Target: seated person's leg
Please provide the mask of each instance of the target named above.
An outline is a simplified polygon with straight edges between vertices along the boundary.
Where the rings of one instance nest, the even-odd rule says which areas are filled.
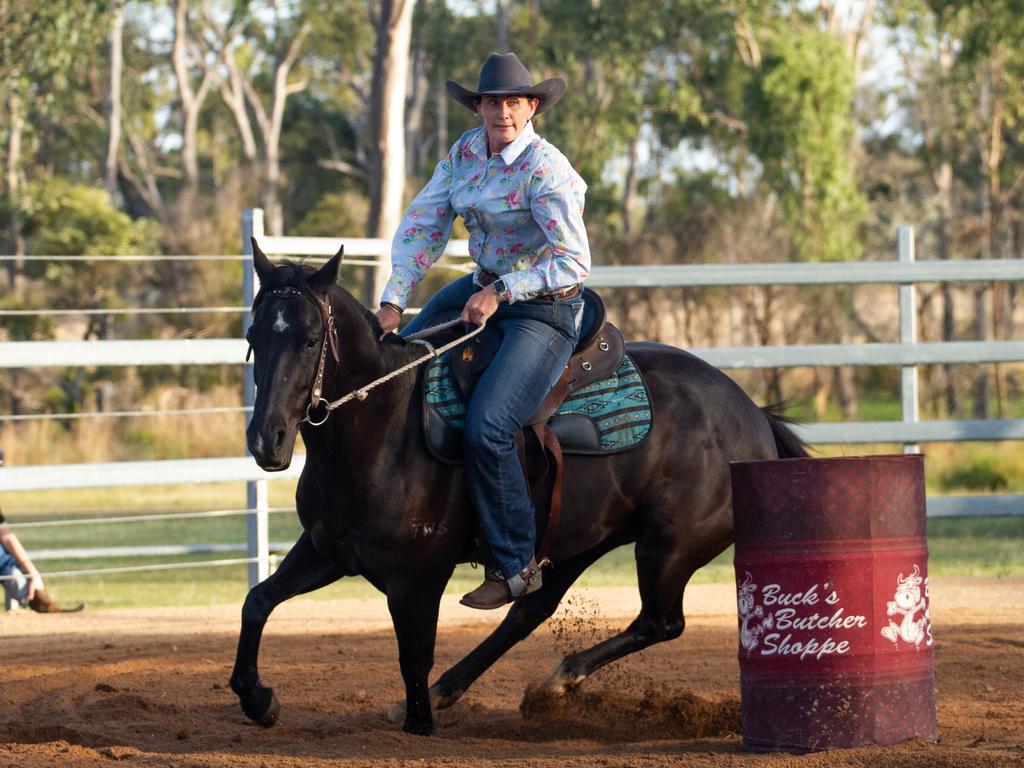
[[[534,412],[561,374],[572,348],[571,342],[557,330],[539,321],[520,319],[498,322],[504,334],[501,348],[476,385],[469,404],[464,425],[464,443],[470,495],[496,563],[509,584],[507,592],[494,594],[496,604],[521,594],[511,590],[527,586],[514,578],[534,559],[536,537],[534,513],[514,440],[517,432]],[[476,604],[472,607],[493,607],[489,589],[483,592],[485,605]],[[472,605],[481,593],[466,595]]]
[[[27,604],[28,592],[28,579],[18,566],[13,556],[0,547],[0,582],[5,593],[5,605],[9,602],[16,602],[23,607]]]

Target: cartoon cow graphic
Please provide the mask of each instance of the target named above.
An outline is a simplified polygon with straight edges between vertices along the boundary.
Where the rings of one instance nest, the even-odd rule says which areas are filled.
[[[928,604],[928,587],[927,578],[921,578],[919,566],[915,565],[913,572],[904,578],[901,572],[898,577],[894,600],[887,603],[887,614],[890,618],[888,625],[881,629],[881,635],[899,647],[899,640],[919,647],[923,641],[929,647],[932,642],[930,620],[930,610]],[[902,616],[902,620],[897,624],[891,617]]]
[[[758,585],[754,584],[750,573],[746,572],[744,581],[738,588],[738,613],[741,621],[740,630],[740,644],[748,653],[758,646],[760,636],[768,629],[772,629],[773,623],[771,614],[765,619],[763,606],[755,604],[755,593]],[[751,622],[758,620],[752,627]]]

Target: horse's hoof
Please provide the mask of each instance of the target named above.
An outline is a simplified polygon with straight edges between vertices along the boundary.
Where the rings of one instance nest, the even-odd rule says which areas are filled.
[[[464,692],[444,694],[441,693],[432,686],[429,690],[429,698],[431,709],[434,712],[448,708],[455,704],[461,697]],[[396,724],[404,722],[406,717],[406,702],[402,700],[394,703],[387,711],[386,716],[389,721]]]
[[[432,721],[420,722],[413,722],[407,720],[403,727],[404,732],[412,735],[425,736],[431,736],[434,731],[434,727]]]
[[[254,721],[263,728],[269,728],[275,725],[278,719],[279,713],[279,704],[276,697],[271,696],[270,704],[267,709],[261,717]]]
[[[586,676],[570,670],[563,660],[540,688],[547,693],[555,695],[563,695],[569,691],[575,689],[585,680]]]
[[[449,708],[461,699],[464,692],[457,692],[446,694],[436,693],[431,689],[430,698],[431,706],[434,711],[443,710]]]
[[[261,687],[252,692],[250,696],[241,699],[241,705],[243,712],[250,720],[264,728],[269,728],[276,724],[279,713],[279,704],[271,688],[265,688]]]

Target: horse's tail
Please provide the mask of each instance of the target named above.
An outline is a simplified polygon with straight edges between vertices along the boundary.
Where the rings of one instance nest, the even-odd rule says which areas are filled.
[[[770,425],[775,442],[779,458],[800,458],[809,457],[807,446],[792,430],[789,425],[795,421],[783,415],[784,406],[777,405],[771,405],[761,408]]]

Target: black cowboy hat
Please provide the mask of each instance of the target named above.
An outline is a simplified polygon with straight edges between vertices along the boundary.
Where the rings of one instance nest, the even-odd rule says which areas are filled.
[[[537,98],[540,102],[534,114],[540,114],[559,100],[565,92],[566,82],[560,77],[553,77],[533,85],[530,73],[520,61],[514,52],[504,53],[491,53],[481,68],[476,92],[470,90],[451,80],[446,81],[446,87],[450,95],[467,108],[475,112],[474,102],[480,100],[483,95],[524,95]]]

